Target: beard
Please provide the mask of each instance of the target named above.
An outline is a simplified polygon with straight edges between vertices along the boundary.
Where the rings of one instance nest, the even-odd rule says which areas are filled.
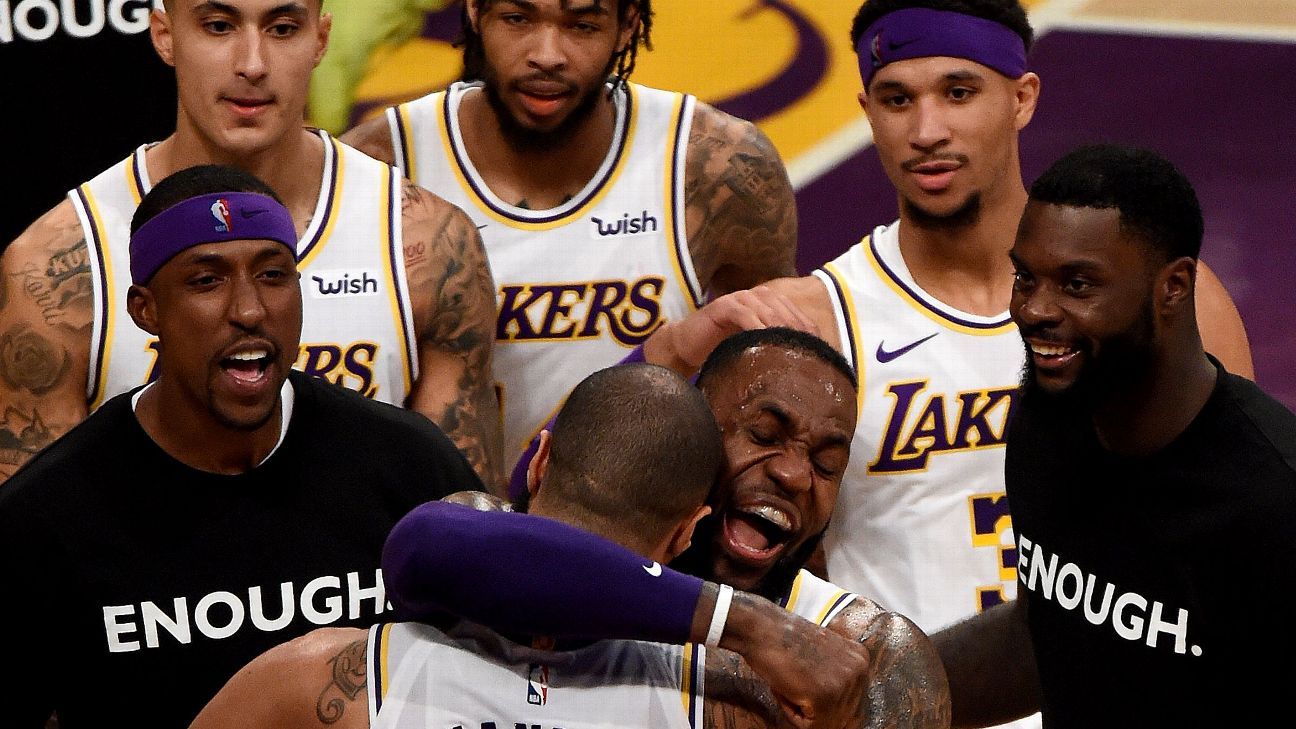
[[[1135,320],[1127,329],[1098,341],[1098,356],[1092,356],[1092,347],[1083,351],[1087,361],[1074,382],[1061,391],[1048,391],[1038,385],[1034,360],[1028,349],[1022,376],[1022,387],[1025,395],[1064,410],[1092,413],[1103,404],[1131,390],[1143,387],[1155,368],[1156,353],[1153,302],[1149,295]]]
[[[556,127],[550,130],[541,130],[528,127],[519,122],[504,102],[502,91],[503,84],[494,68],[484,61],[481,73],[486,99],[498,122],[502,134],[513,149],[522,153],[550,152],[561,149],[569,144],[597,107],[600,93],[606,91],[603,83],[596,84],[581,92],[576,105],[566,117],[560,121]]]
[[[978,221],[983,206],[980,192],[973,192],[957,209],[945,214],[936,214],[924,209],[908,198],[902,198],[902,206],[907,218],[913,222],[916,226],[927,230],[947,232],[960,230],[969,227]]]

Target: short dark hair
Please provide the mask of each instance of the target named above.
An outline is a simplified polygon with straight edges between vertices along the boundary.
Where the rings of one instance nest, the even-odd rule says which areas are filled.
[[[218,165],[200,165],[181,170],[163,179],[143,197],[131,220],[130,229],[132,236],[146,223],[158,214],[179,203],[198,196],[223,192],[252,192],[269,196],[282,204],[281,200],[271,187],[252,174],[236,168]]]
[[[852,48],[857,48],[860,38],[869,27],[880,18],[894,11],[911,8],[925,8],[934,10],[954,12],[994,21],[1008,28],[1021,37],[1028,52],[1033,45],[1034,31],[1019,0],[867,0],[858,11],[852,24],[851,35]]]
[[[640,46],[652,50],[651,37],[654,13],[651,0],[610,0],[617,4],[617,21],[623,24],[632,5],[638,10],[639,21],[633,32],[626,49],[613,56],[613,89],[624,87],[635,67]],[[454,45],[463,48],[463,81],[481,80],[484,75],[484,50],[480,36],[473,28],[468,13],[469,2],[482,14],[497,0],[464,0],[461,12],[461,35]]]
[[[551,457],[542,488],[555,497],[552,504],[579,525],[590,526],[590,522],[624,528],[643,537],[660,538],[666,530],[703,504],[719,473],[723,457],[721,434],[708,404],[697,389],[673,371],[654,365],[642,363],[610,367],[593,373],[574,388],[556,417],[551,436]]]
[[[1121,228],[1135,232],[1169,261],[1182,257],[1198,258],[1203,236],[1203,219],[1198,199],[1190,182],[1171,162],[1151,150],[1113,145],[1093,145],[1078,148],[1055,162],[1031,186],[1030,199],[1037,202],[1075,207],[1119,210]]]
[[[704,390],[711,379],[734,363],[748,349],[761,346],[771,346],[804,353],[817,358],[833,367],[850,381],[853,387],[858,388],[856,373],[842,355],[823,340],[811,334],[786,327],[772,327],[742,331],[723,340],[708,356],[702,367],[697,380],[698,388]]]

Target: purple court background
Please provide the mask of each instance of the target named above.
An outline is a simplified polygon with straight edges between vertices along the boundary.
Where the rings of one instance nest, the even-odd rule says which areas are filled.
[[[1296,44],[1056,30],[1041,37],[1031,53],[1031,67],[1043,78],[1040,109],[1022,136],[1023,171],[1028,185],[1053,161],[1077,145],[1094,142],[1113,142],[1153,148],[1173,161],[1194,183],[1207,224],[1202,256],[1226,284],[1242,314],[1250,338],[1259,384],[1289,407],[1296,410],[1296,341],[1288,317],[1296,302],[1296,138],[1296,75]],[[897,203],[871,146],[798,192],[800,231],[799,268],[803,273],[838,255],[877,225],[895,219]]]

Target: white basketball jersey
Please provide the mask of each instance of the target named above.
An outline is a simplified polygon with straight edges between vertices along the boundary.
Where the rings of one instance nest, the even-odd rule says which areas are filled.
[[[907,269],[899,248],[898,225],[884,226],[816,273],[834,300],[843,352],[855,367],[860,381],[860,406],[851,457],[825,543],[830,579],[910,618],[929,633],[1015,595],[1016,554],[1004,486],[1004,436],[1024,360],[1024,345],[1009,316],[981,317],[954,310],[920,289]]]
[[[693,729],[701,725],[704,690],[705,647],[691,645],[682,647],[632,641],[601,641],[575,651],[546,651],[516,645],[474,624],[459,624],[448,634],[428,625],[409,623],[377,625],[369,630],[367,687],[372,729],[511,729],[517,726],[548,729],[614,729],[618,728]]]
[[[857,595],[819,578],[805,570],[800,570],[794,581],[784,605],[786,611],[822,626],[826,626],[856,599]]]
[[[320,133],[325,149],[324,173],[315,212],[297,247],[304,308],[300,352],[294,367],[388,403],[402,406],[418,374],[414,332],[401,243],[399,176],[394,169]],[[129,284],[129,223],[142,198],[152,187],[145,162],[145,145],[129,157],[68,194],[84,228],[94,285],[95,302],[87,396],[91,411],[111,397],[156,378],[157,339],[135,326],[125,308]]]
[[[635,85],[615,94],[616,122],[614,139],[600,169],[580,193],[555,209],[536,211],[515,207],[492,193],[472,163],[463,144],[458,112],[461,100],[468,94],[483,93],[479,85],[459,84],[387,111],[398,165],[411,180],[463,209],[480,229],[499,294],[494,373],[501,390],[506,462],[510,467],[579,381],[595,370],[617,363],[665,321],[682,318],[696,308],[703,294],[696,281],[685,237],[683,189],[685,155],[694,106],[694,98]]]

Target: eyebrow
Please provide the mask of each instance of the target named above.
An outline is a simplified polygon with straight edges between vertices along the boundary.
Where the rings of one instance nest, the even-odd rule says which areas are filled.
[[[196,253],[186,258],[182,263],[193,265],[218,264],[225,263],[230,260],[228,256],[218,251],[212,251],[204,253]],[[287,248],[278,242],[266,242],[263,247],[257,250],[253,257],[254,262],[259,263],[277,256],[281,250],[286,255],[291,255]]]
[[[216,0],[208,0],[194,7],[193,12],[197,14],[208,12],[216,12],[225,13],[237,17],[242,17],[243,13],[240,9],[232,5]],[[289,2],[273,7],[263,15],[304,14],[307,10],[306,6],[299,2]]]

